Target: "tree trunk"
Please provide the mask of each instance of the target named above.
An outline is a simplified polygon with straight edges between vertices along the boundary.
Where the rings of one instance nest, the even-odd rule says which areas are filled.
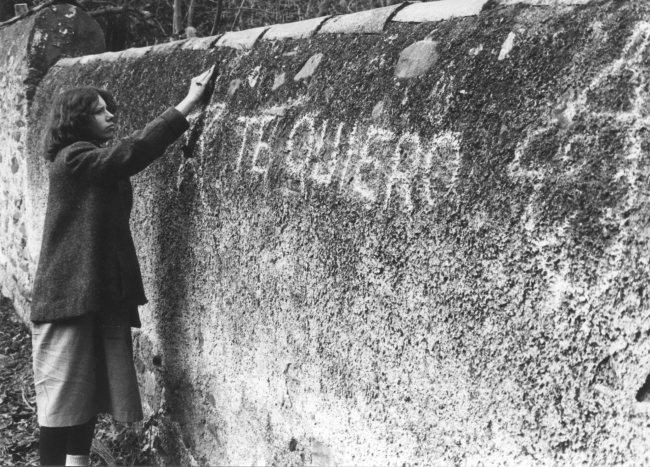
[[[182,0],[174,0],[173,24],[173,34],[176,38],[179,37],[182,32]]]
[[[187,22],[187,27],[194,27],[194,17],[196,2],[195,0],[190,0],[189,7],[188,5]]]
[[[223,0],[218,0],[217,3],[217,7],[216,12],[210,33],[210,36],[214,35],[217,30],[218,27],[221,23],[221,18],[223,7]]]

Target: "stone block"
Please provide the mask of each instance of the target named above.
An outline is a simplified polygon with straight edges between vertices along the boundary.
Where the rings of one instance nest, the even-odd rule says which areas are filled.
[[[333,17],[326,21],[317,34],[345,34],[368,33],[375,33],[377,34],[382,32],[387,22],[391,17],[402,6],[401,4],[387,7],[338,16]]]
[[[40,62],[38,66],[47,69],[52,65],[63,55],[76,56],[99,53],[105,51],[105,39],[101,28],[94,18],[76,6],[65,4],[59,4],[43,10],[36,15],[34,35],[32,41],[32,48],[33,60]]]
[[[330,15],[321,17],[285,24],[271,26],[261,39],[266,41],[273,40],[296,39],[311,37],[325,21],[332,17]]]
[[[216,43],[216,47],[227,47],[239,50],[248,50],[252,48],[260,37],[269,27],[259,27],[242,31],[229,32],[223,35]]]
[[[402,22],[411,22],[415,23],[440,21],[449,19],[455,17],[474,16],[479,14],[488,0],[464,0],[459,2],[458,0],[440,0],[428,2],[411,4],[398,11],[391,21]]]

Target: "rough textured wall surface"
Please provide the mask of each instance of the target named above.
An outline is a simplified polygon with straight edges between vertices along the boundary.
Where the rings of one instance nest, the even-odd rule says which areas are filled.
[[[0,29],[0,136],[0,287],[2,294],[13,299],[19,314],[24,318],[28,315],[32,281],[40,240],[29,235],[35,226],[30,224],[32,213],[27,177],[27,169],[24,152],[27,133],[27,114],[36,86],[53,63],[63,56],[74,56],[105,51],[103,35],[97,23],[76,7],[60,4]]]
[[[408,6],[319,25],[326,32],[295,35],[261,30],[63,62],[51,70],[38,91],[30,130],[33,143],[52,95],[64,86],[88,82],[108,87],[123,105],[120,117],[123,136],[183,96],[189,77],[217,60],[221,66],[216,91],[205,113],[192,115],[194,129],[162,159],[135,179],[137,199],[133,227],[151,302],[142,311],[145,325],[136,338],[139,370],[149,411],[167,436],[159,451],[176,462],[244,465],[259,463],[330,465],[339,464],[509,465],[646,464],[650,459],[649,403],[650,325],[648,321],[649,161],[650,5],[642,1],[609,1],[575,5],[534,6],[505,2],[488,2],[479,14],[423,23],[404,22]],[[29,164],[38,175],[42,162],[34,154]]]

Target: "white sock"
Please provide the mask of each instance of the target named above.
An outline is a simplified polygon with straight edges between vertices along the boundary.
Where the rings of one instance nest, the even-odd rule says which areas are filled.
[[[67,454],[66,459],[65,466],[90,466],[90,455],[73,455]]]

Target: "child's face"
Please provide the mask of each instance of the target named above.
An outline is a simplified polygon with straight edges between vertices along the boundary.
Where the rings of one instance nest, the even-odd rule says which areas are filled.
[[[114,115],[108,111],[104,99],[99,95],[91,119],[90,124],[90,133],[95,140],[102,142],[108,141],[114,136],[115,126],[115,122]]]

